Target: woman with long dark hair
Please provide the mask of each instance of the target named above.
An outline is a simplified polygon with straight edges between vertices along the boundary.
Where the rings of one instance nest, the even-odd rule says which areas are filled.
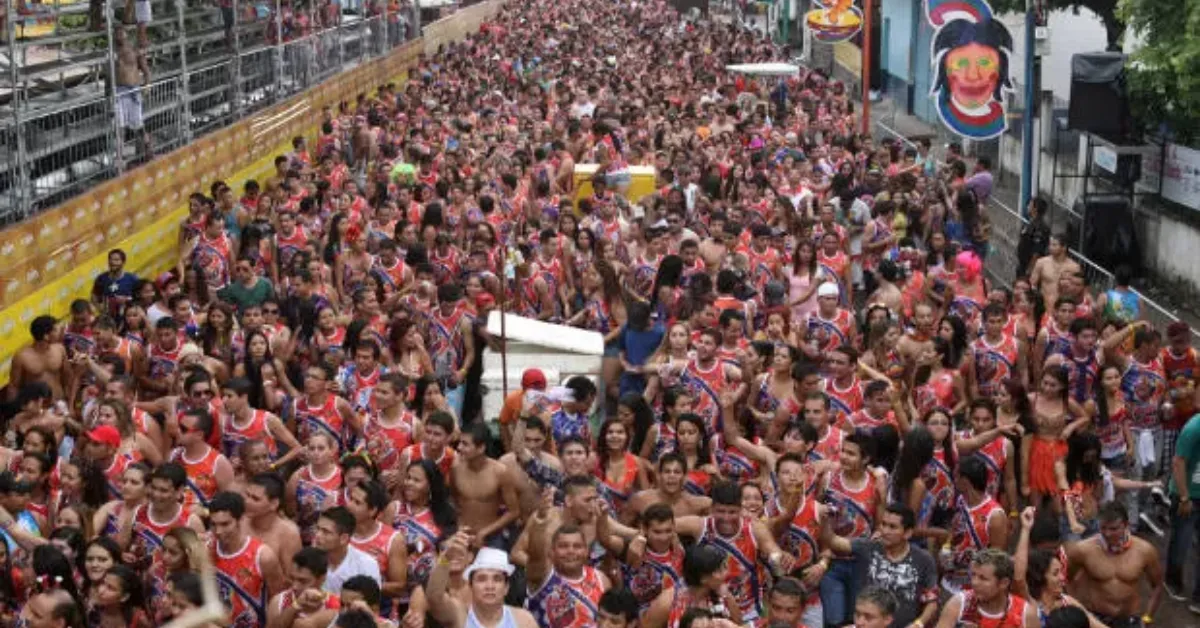
[[[1120,368],[1111,364],[1101,368],[1099,373],[1100,393],[1085,402],[1084,409],[1088,412],[1097,437],[1101,444],[1101,460],[1106,467],[1119,474],[1125,474],[1129,467],[1129,454],[1134,451],[1134,443],[1129,424],[1129,413],[1121,387],[1122,373]]]
[[[32,568],[36,584],[44,590],[53,588],[65,591],[83,608],[82,601],[76,582],[74,567],[71,562],[61,550],[50,544],[44,544],[34,548],[32,552]]]
[[[1055,478],[1054,465],[1067,456],[1068,448],[1066,441],[1074,432],[1087,422],[1086,412],[1069,397],[1068,375],[1063,368],[1049,368],[1042,373],[1038,391],[1030,395],[1035,430],[1032,436],[1025,438],[1022,443],[1022,492],[1032,505],[1039,506],[1046,497],[1056,495],[1059,490],[1059,484]],[[1061,514],[1062,510],[1061,501],[1057,499],[1050,499],[1054,512]]]
[[[417,380],[413,388],[412,410],[423,424],[432,413],[440,411],[450,413],[453,417],[454,413],[447,401],[445,395],[437,378],[431,375],[426,375]],[[460,417],[454,416],[457,425]]]
[[[121,548],[113,537],[105,536],[98,536],[87,543],[82,553],[76,558],[77,568],[81,578],[81,589],[84,596],[90,597],[95,588],[99,586],[110,568],[116,565],[124,564]]]
[[[617,416],[606,420],[600,427],[597,438],[596,464],[593,473],[599,480],[599,495],[608,505],[611,513],[621,513],[634,493],[649,487],[648,472],[644,463],[636,456],[630,452],[631,431]]]
[[[650,307],[660,321],[666,322],[676,320],[681,314],[680,310],[683,296],[682,283],[685,266],[683,259],[677,255],[667,255],[662,259],[657,270],[650,296]]]
[[[688,472],[683,486],[686,491],[695,495],[707,496],[714,479],[718,474],[705,434],[706,426],[701,416],[688,412],[678,417],[676,425],[674,450],[686,459]]]
[[[226,365],[231,365],[233,361],[233,341],[237,325],[233,313],[233,308],[224,302],[215,301],[208,306],[205,321],[200,329],[200,336],[201,346],[205,355],[219,360]]]
[[[120,482],[121,498],[110,501],[94,512],[92,526],[99,536],[116,536],[119,530],[119,522],[123,513],[127,510],[131,512],[146,503],[147,497],[147,488],[151,471],[150,467],[142,463],[135,463],[128,466],[122,475]]]
[[[960,372],[953,360],[953,354],[949,342],[946,338],[939,336],[932,339],[932,350],[918,357],[911,387],[914,416],[923,416],[936,409],[944,409],[951,417],[961,413],[967,404],[966,387]]]
[[[960,316],[948,315],[943,317],[938,329],[938,335],[948,342],[948,350],[947,357],[952,369],[960,370],[968,353],[968,332],[966,324]]]
[[[922,478],[933,499],[926,514],[928,526],[932,528],[948,528],[952,518],[955,493],[955,474],[960,453],[955,445],[952,417],[944,408],[936,408],[923,415],[920,423],[927,429],[933,442],[933,458],[922,468]]]
[[[88,628],[149,628],[153,625],[145,607],[145,601],[141,579],[137,572],[123,565],[115,565],[109,570],[100,584],[94,588],[89,598],[90,610],[88,614]]]
[[[944,540],[945,530],[939,529],[931,529],[928,525],[933,513],[935,498],[926,483],[926,470],[933,461],[935,449],[933,435],[924,425],[915,425],[904,437],[898,458],[892,471],[888,496],[889,502],[905,504],[917,515],[915,528],[912,541],[932,541],[935,547]]]
[[[451,504],[449,490],[443,475],[434,463],[428,460],[419,460],[409,464],[405,472],[401,490],[401,499],[392,503],[380,516],[381,520],[393,522],[394,527],[405,535],[408,560],[408,576],[407,583],[410,593],[401,596],[400,603],[402,607],[407,605],[412,588],[426,584],[441,543],[457,532],[457,514]]]
[[[619,398],[616,417],[625,425],[630,436],[630,451],[644,460],[649,460],[654,448],[654,441],[650,438],[650,433],[655,421],[654,411],[643,395],[634,392],[624,394]]]
[[[614,268],[604,260],[598,260],[585,269],[581,279],[584,303],[583,309],[568,320],[568,324],[580,326],[602,334],[604,342],[604,354],[602,362],[602,380],[605,384],[607,397],[614,400],[619,395],[619,377],[621,369],[620,348],[617,340],[627,319],[627,312],[621,283]]]

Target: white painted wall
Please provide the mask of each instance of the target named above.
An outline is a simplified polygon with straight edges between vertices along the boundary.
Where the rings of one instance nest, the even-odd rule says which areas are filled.
[[[1185,278],[1194,286],[1200,286],[1200,256],[1192,254],[1181,254],[1181,252],[1200,250],[1200,231],[1165,212],[1157,212],[1154,221],[1144,221],[1139,230],[1145,263],[1161,275],[1171,278]]]
[[[1042,88],[1053,90],[1055,96],[1064,101],[1070,100],[1071,56],[1077,53],[1104,51],[1106,45],[1106,33],[1101,21],[1090,10],[1081,8],[1077,16],[1071,9],[1051,13],[1048,23],[1050,30],[1050,54],[1042,57]],[[1008,27],[1014,39],[1014,49],[1010,60],[1014,78],[1023,83],[1024,51],[1024,16],[1020,14],[1005,14],[1000,18]]]

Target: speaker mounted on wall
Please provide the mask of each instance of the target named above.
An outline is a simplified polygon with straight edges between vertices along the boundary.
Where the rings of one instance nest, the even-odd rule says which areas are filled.
[[[1132,137],[1134,126],[1129,105],[1125,69],[1126,55],[1116,52],[1099,52],[1095,53],[1080,53],[1072,56],[1072,73],[1068,121],[1069,128],[1095,134],[1117,142],[1122,142]]]

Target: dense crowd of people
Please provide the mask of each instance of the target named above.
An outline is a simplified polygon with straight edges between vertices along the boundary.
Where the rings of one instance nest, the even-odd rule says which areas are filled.
[[[125,272],[125,253],[114,249],[90,299],[72,302],[68,320],[33,319],[32,342],[13,359],[0,484],[0,626],[152,626],[202,606],[205,570],[214,570],[231,627],[578,627],[1126,627],[1152,623],[1166,594],[1200,613],[1200,578],[1184,589],[1200,494],[1200,421],[1195,419],[1197,358],[1186,323],[1159,330],[1138,317],[1141,305],[1123,275],[1116,288],[1094,295],[1058,237],[1035,220],[1022,243],[1027,262],[1009,290],[985,278],[990,163],[968,164],[954,145],[941,155],[863,134],[845,86],[813,70],[778,82],[725,72],[726,64],[776,60],[785,55],[753,33],[717,20],[683,19],[660,0],[510,4],[469,38],[420,61],[405,83],[322,112],[318,138],[297,138],[266,181],[218,182],[191,196],[177,269],[149,279]],[[546,370],[526,369],[497,416],[484,416],[483,355],[504,350],[486,321],[497,310],[602,334],[605,349],[598,374],[548,382]],[[633,166],[654,166],[655,192],[630,200]],[[595,175],[576,181],[577,164],[596,164]]]

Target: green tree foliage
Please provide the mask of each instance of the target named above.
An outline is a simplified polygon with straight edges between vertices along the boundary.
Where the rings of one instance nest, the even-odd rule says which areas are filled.
[[[1119,15],[1142,43],[1134,52],[1129,74],[1130,95],[1135,116],[1144,123],[1156,127],[1161,123],[1181,144],[1200,139],[1200,36],[1200,0],[1122,0]]]

